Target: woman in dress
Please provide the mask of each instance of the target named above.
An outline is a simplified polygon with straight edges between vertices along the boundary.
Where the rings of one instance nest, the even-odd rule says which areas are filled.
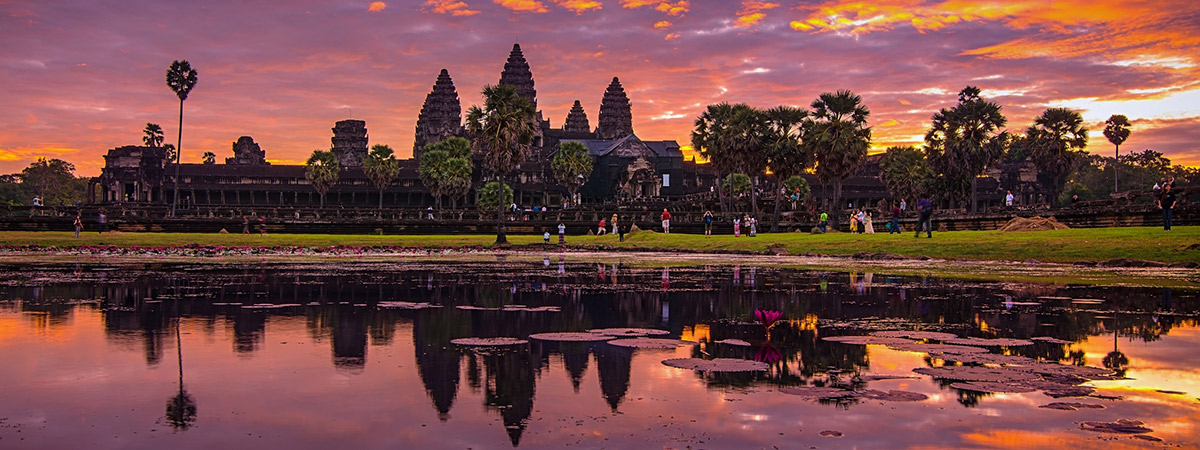
[[[734,235],[736,237],[740,237],[740,231],[741,221],[740,219],[735,217],[733,221],[733,225]]]
[[[864,223],[864,229],[867,234],[874,234],[872,216],[870,212],[867,212],[865,216]]]
[[[618,218],[617,214],[613,214],[611,219],[612,233],[613,234],[617,234],[618,232]]]

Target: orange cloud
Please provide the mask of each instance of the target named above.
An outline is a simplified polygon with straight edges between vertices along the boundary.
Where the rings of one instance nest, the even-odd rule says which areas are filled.
[[[549,12],[545,5],[545,4],[537,0],[493,0],[493,2],[503,7],[514,11],[523,12],[529,12],[544,13]]]
[[[687,0],[680,0],[673,2],[669,1],[651,0],[621,0],[622,7],[631,9],[649,6],[653,7],[654,9],[672,16],[680,16],[690,10],[690,2]]]
[[[756,0],[742,0],[742,9],[737,12],[738,17],[734,24],[740,27],[750,27],[759,23],[762,19],[766,17],[765,11],[780,7],[780,3],[773,3]]]
[[[602,4],[600,1],[588,0],[554,0],[554,3],[564,8],[572,11],[578,14],[591,10],[598,10],[602,9]]]
[[[369,4],[368,9],[369,12],[375,13],[383,11],[387,6],[385,2],[381,1],[374,1]]]
[[[440,14],[449,14],[455,16],[469,16],[479,14],[481,11],[469,9],[469,5],[463,1],[451,0],[427,0],[425,3],[426,6],[430,7],[432,12]]]
[[[670,27],[671,26],[671,22],[663,20],[664,21],[659,21],[654,24],[654,29]]]
[[[671,40],[676,39],[680,37],[680,33],[669,33],[663,38],[666,40]]]

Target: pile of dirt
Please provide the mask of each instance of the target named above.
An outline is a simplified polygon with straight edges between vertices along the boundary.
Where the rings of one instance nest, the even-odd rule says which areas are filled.
[[[1027,218],[1017,217],[1012,219],[998,230],[1007,232],[1024,231],[1043,231],[1050,230],[1069,229],[1070,227],[1058,221],[1053,217],[1045,218],[1038,216]]]

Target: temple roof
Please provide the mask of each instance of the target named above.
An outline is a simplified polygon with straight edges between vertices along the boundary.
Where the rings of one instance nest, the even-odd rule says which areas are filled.
[[[526,98],[535,109],[537,105],[536,98],[536,91],[534,85],[534,80],[529,65],[524,57],[519,44],[514,44],[513,48],[504,66],[499,83],[512,86],[516,88],[518,93],[521,97]]]

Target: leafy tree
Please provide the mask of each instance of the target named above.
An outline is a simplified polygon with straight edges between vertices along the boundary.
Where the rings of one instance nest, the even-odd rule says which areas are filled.
[[[804,177],[799,175],[788,177],[783,183],[783,187],[790,196],[794,192],[798,199],[803,199],[809,196],[811,192],[810,185]]]
[[[203,164],[208,165],[214,165],[216,162],[216,155],[212,152],[204,152],[202,158]]]
[[[1009,140],[1005,150],[1000,159],[1002,163],[1023,163],[1031,156],[1031,152],[1029,146],[1030,141],[1026,136],[1018,134],[1008,134]]]
[[[486,183],[478,192],[479,198],[477,205],[480,211],[486,211],[492,209],[502,209],[507,205],[511,204],[513,199],[513,190],[508,186],[494,181]],[[497,202],[497,198],[500,186],[503,186],[504,192],[503,202]]]
[[[471,185],[473,168],[469,157],[452,157],[446,159],[442,165],[442,193],[450,198],[454,205],[457,206],[457,202],[470,191]]]
[[[80,189],[80,183],[73,173],[75,169],[74,164],[58,159],[49,159],[40,157],[21,172],[21,188],[27,198],[37,196],[41,198],[44,205],[72,205],[83,199],[87,180],[83,180],[84,191]]]
[[[176,166],[175,170],[171,216],[174,216],[178,197],[179,167],[182,144],[183,110],[184,102],[196,84],[198,79],[197,73],[186,60],[175,60],[166,73],[166,82],[170,89],[176,94],[180,101],[179,128],[174,161]]]
[[[1106,122],[1106,126],[1103,133],[1108,140],[1115,145],[1114,157],[1118,162],[1120,159],[1119,150],[1119,146],[1129,138],[1131,132],[1129,128],[1131,125],[1127,117],[1123,115],[1112,115]],[[1114,192],[1119,192],[1119,185],[1117,175],[1117,167],[1114,167]]]
[[[25,195],[22,190],[18,180],[14,180],[14,175],[5,175],[0,181],[0,205],[16,206],[25,204]]]
[[[1008,123],[997,103],[982,100],[978,87],[968,86],[959,93],[959,104],[950,109],[943,108],[933,116],[933,125],[925,136],[926,150],[930,164],[942,177],[942,181],[949,190],[946,195],[960,203],[969,194],[972,212],[977,210],[976,191],[977,179],[988,167],[1000,158],[1008,141],[1007,134],[999,130]]]
[[[310,157],[306,162],[305,176],[310,182],[320,197],[320,207],[323,208],[325,196],[330,187],[337,183],[340,176],[340,165],[335,154],[330,151],[314,150]]]
[[[398,160],[395,158],[393,150],[389,146],[381,144],[377,144],[373,146],[363,162],[363,170],[372,183],[379,191],[379,197],[378,210],[381,211],[382,207],[384,191],[390,184],[394,182],[400,170]]]
[[[751,184],[750,195],[751,213],[755,219],[759,217],[756,186],[758,177],[764,175],[768,164],[768,154],[764,147],[767,135],[766,122],[761,111],[744,104],[735,104],[733,110],[730,125],[727,129],[729,133],[726,141],[730,151],[734,153],[735,165],[740,172],[749,175]]]
[[[483,155],[485,165],[494,175],[499,183],[504,187],[504,179],[524,161],[529,153],[535,132],[534,121],[536,110],[528,100],[518,95],[515,87],[507,85],[489,86],[484,88],[482,93],[485,99],[484,107],[473,106],[468,110],[466,127],[474,151]],[[496,244],[507,244],[503,220],[504,205],[498,201],[496,218],[497,234]]]
[[[811,165],[813,158],[811,147],[805,145],[806,133],[811,128],[806,125],[808,113],[805,109],[781,105],[767,110],[763,114],[766,129],[765,144],[768,166],[777,179],[777,190],[784,190],[786,184]],[[781,200],[785,195],[777,195],[771,228],[770,232],[778,232],[778,225],[781,215]],[[803,183],[804,192],[801,197],[807,196],[809,188],[807,182],[800,178]],[[785,189],[788,194],[795,191],[792,189]]]
[[[842,182],[857,172],[866,156],[871,138],[871,129],[867,125],[867,119],[870,113],[867,107],[863,105],[861,97],[848,90],[840,90],[835,93],[823,93],[812,103],[813,127],[810,141],[814,146],[818,178],[825,184],[834,183],[833,203],[835,210],[840,208]],[[837,218],[841,214],[831,214],[831,220]]]
[[[691,139],[694,148],[712,165],[719,179],[724,174],[736,170],[736,156],[728,144],[729,129],[734,112],[734,106],[723,102],[716,104],[708,105],[707,109],[695,121]],[[727,213],[726,204],[726,194],[722,186],[718,183],[718,198],[723,215]]]
[[[148,147],[157,147],[161,146],[164,140],[164,134],[163,130],[159,124],[151,123],[147,123],[144,130],[143,143]]]
[[[748,175],[740,173],[734,173],[725,177],[721,184],[724,189],[732,195],[738,195],[747,193],[750,191],[751,183]]]
[[[555,155],[551,164],[551,168],[558,182],[567,189],[570,199],[574,199],[579,188],[586,183],[593,169],[593,161],[586,148],[581,142],[564,142],[559,145],[559,150]]]
[[[434,143],[427,144],[422,150],[429,151],[439,150],[446,151],[450,158],[467,158],[470,162],[471,152],[471,142],[465,138],[459,137],[450,137]]]
[[[169,143],[162,146],[164,153],[164,161],[168,162],[175,161],[177,154],[175,145]]]
[[[430,150],[428,145],[422,154],[419,161],[418,174],[421,181],[434,198],[437,209],[441,210],[441,198],[444,192],[443,191],[444,180],[443,169],[447,160],[451,159],[447,151],[443,150]]]
[[[1082,159],[1087,143],[1087,130],[1083,125],[1083,119],[1079,113],[1066,108],[1050,108],[1038,117],[1026,132],[1032,157],[1040,170],[1053,179],[1051,190],[1053,194],[1051,198],[1057,206],[1059,193],[1061,193],[1065,178]]]
[[[911,146],[889,147],[880,161],[880,177],[893,198],[910,199],[914,200],[922,195],[927,180],[932,179],[934,175],[928,164],[925,153]]]

